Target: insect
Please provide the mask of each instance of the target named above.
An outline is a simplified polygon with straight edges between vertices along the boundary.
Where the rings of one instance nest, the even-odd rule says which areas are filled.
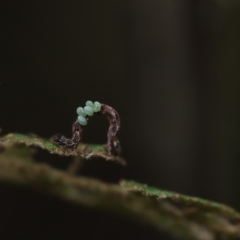
[[[109,155],[116,156],[120,154],[121,149],[119,140],[117,134],[120,128],[120,117],[116,110],[110,106],[106,104],[101,103],[97,102],[87,101],[84,108],[78,106],[77,111],[78,116],[76,121],[72,124],[72,137],[73,138],[69,139],[60,134],[54,135],[51,139],[52,142],[56,144],[65,148],[69,148],[73,150],[76,150],[81,140],[82,136],[82,126],[86,126],[89,117],[94,115],[94,113],[98,113],[108,118],[109,123],[109,127],[107,135],[107,142],[106,146]]]
[[[79,143],[82,137],[82,129],[80,123],[77,121],[75,121],[72,126],[72,137],[73,138],[69,139],[60,134],[57,134],[52,137],[51,138],[50,140],[54,143],[65,148],[70,148],[74,150],[76,150]]]

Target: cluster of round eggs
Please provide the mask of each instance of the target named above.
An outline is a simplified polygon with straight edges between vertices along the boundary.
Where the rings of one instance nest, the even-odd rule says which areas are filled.
[[[84,108],[80,107],[77,108],[78,120],[79,123],[84,126],[87,125],[87,121],[86,116],[92,116],[95,112],[99,112],[101,109],[101,104],[98,102],[97,101],[93,103],[92,101],[88,101],[87,100],[86,105]]]

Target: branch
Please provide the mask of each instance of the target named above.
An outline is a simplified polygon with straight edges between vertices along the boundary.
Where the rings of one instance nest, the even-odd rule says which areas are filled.
[[[15,185],[22,185],[40,193],[51,195],[76,203],[83,206],[100,209],[123,217],[142,224],[150,225],[160,230],[184,239],[208,240],[219,239],[240,239],[240,214],[233,209],[224,205],[208,201],[171,192],[161,190],[131,181],[123,181],[119,184],[108,184],[92,179],[70,175],[66,172],[54,169],[46,165],[35,163],[27,153],[21,154],[21,149],[17,151],[15,148],[10,148],[0,154],[0,182],[11,183]],[[9,135],[1,139],[1,143],[7,146],[14,138],[21,139],[26,144],[28,138],[17,135]],[[46,146],[49,142],[40,142],[39,139],[32,145],[38,145],[52,151],[60,151],[53,145]],[[97,150],[92,147],[93,152]]]
[[[73,150],[68,148],[64,148],[55,144],[48,140],[37,136],[29,135],[25,135],[17,133],[11,133],[4,136],[0,137],[0,147],[7,148],[14,147],[12,146],[22,144],[26,146],[30,146],[39,147],[50,152],[52,154],[57,154],[63,156],[79,156],[84,159],[88,159],[100,157],[108,161],[115,161],[125,166],[126,162],[123,158],[117,156],[109,155],[107,150],[105,146],[104,145],[90,144],[86,144],[82,143],[78,145],[77,149]]]

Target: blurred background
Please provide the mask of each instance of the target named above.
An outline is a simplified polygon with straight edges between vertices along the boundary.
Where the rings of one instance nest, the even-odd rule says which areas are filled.
[[[104,181],[117,183],[121,179],[131,179],[160,188],[221,202],[240,210],[239,174],[240,164],[240,80],[240,2],[236,0],[161,0],[145,1],[141,0],[103,1],[10,1],[1,1],[0,8],[2,21],[1,34],[2,46],[1,50],[0,93],[0,124],[4,134],[10,132],[33,133],[48,138],[57,133],[71,137],[71,126],[76,117],[76,108],[85,104],[86,100],[100,101],[114,107],[120,114],[122,123],[119,136],[122,147],[122,156],[129,162],[127,167],[96,160],[85,162],[78,174],[100,179]],[[108,124],[106,120],[96,116],[90,120],[84,132],[83,141],[91,143],[105,143]],[[57,168],[66,169],[71,163],[71,159],[54,156],[43,152],[36,156],[37,161],[47,162]]]

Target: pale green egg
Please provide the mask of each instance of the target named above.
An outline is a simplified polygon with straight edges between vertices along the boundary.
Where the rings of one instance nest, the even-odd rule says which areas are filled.
[[[88,106],[85,106],[84,109],[85,113],[89,116],[92,116],[93,114],[94,113],[92,108]]]
[[[84,117],[87,115],[86,113],[82,107],[78,107],[77,110],[77,114]]]
[[[94,106],[94,105],[92,101],[87,101],[86,104],[86,106],[88,106],[92,108],[93,110]]]
[[[101,104],[99,102],[95,101],[94,104],[94,112],[99,112],[101,109]]]
[[[87,125],[87,121],[85,117],[81,116],[78,116],[78,121],[81,125],[86,126]]]

